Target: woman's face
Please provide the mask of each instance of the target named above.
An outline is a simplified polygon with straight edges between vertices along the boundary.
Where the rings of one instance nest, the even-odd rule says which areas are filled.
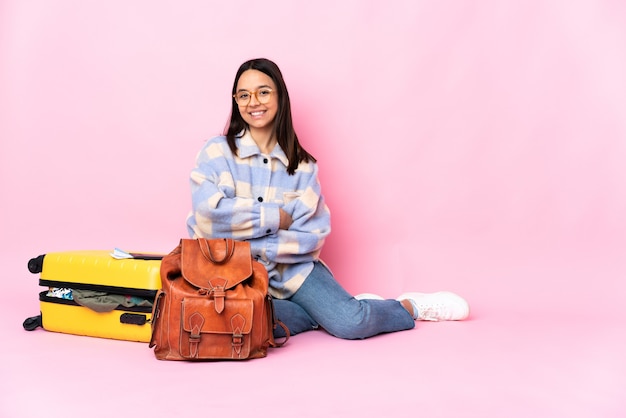
[[[267,130],[271,131],[278,109],[278,100],[276,87],[273,81],[269,76],[262,72],[257,70],[252,69],[244,71],[238,81],[235,95],[239,96],[237,104],[241,115],[243,119],[250,127],[251,131],[256,130]]]

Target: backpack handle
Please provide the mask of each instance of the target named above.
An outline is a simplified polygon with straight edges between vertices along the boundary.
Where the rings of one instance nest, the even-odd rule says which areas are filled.
[[[201,252],[205,258],[215,264],[224,264],[231,258],[234,253],[235,249],[235,244],[234,240],[224,238],[225,248],[224,256],[220,259],[216,258],[213,254],[207,239],[199,238],[198,243],[200,247]]]

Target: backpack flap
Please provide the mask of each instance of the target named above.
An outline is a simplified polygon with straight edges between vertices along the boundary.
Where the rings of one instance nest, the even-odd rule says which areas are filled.
[[[184,279],[196,287],[211,290],[217,287],[229,290],[251,276],[253,272],[250,244],[246,242],[229,239],[220,240],[216,239],[209,240],[201,238],[197,239],[181,239],[181,273]]]

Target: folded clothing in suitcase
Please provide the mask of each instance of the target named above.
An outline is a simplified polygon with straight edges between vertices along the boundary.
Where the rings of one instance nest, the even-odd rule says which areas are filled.
[[[29,260],[28,267],[32,273],[40,273],[39,284],[48,288],[39,294],[41,315],[27,319],[24,323],[24,329],[32,330],[40,326],[49,331],[88,336],[132,341],[149,342],[151,335],[151,320],[152,304],[157,291],[161,288],[160,271],[161,255],[129,253],[128,258],[116,259],[110,251],[86,251],[48,253]]]

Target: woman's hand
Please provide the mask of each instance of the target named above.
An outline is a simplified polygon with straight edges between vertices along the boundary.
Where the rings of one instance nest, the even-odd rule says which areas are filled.
[[[288,230],[291,225],[293,222],[293,220],[291,216],[281,208],[280,207],[279,212],[280,218],[279,229]]]

